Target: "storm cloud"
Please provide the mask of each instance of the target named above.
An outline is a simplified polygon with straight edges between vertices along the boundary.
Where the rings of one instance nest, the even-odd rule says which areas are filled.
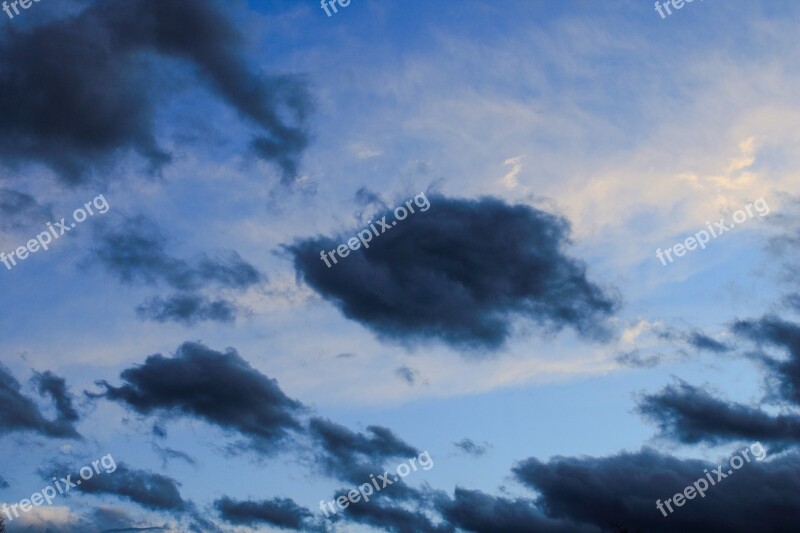
[[[438,339],[456,348],[499,349],[510,337],[513,317],[524,317],[552,333],[569,326],[585,338],[605,339],[609,333],[605,320],[619,307],[616,298],[587,278],[585,265],[566,255],[565,249],[569,241],[570,225],[567,220],[526,205],[510,205],[499,199],[488,197],[476,200],[455,199],[432,194],[427,211],[410,214],[406,219],[392,226],[392,212],[385,212],[388,229],[380,228],[366,249],[362,247],[328,268],[320,258],[320,250],[330,251],[358,232],[353,230],[334,237],[317,237],[300,240],[289,246],[297,272],[315,291],[338,307],[346,317],[358,322],[383,338],[403,342],[425,339]]]
[[[284,183],[294,180],[300,158],[310,139],[305,125],[312,106],[305,80],[300,77],[263,75],[248,66],[244,38],[226,14],[217,2],[164,2],[156,0],[111,0],[93,4],[78,14],[33,27],[9,26],[0,41],[0,71],[12,74],[0,76],[0,90],[5,96],[0,102],[0,156],[8,164],[38,162],[51,168],[67,184],[85,183],[94,170],[102,170],[121,153],[138,153],[154,172],[170,161],[172,156],[161,146],[155,135],[158,105],[169,99],[174,88],[165,83],[155,84],[151,81],[160,60],[180,61],[191,69],[192,80],[226,103],[257,131],[247,149],[278,166]]]

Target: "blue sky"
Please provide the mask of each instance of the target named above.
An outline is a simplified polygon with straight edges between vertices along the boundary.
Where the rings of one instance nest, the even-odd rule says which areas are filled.
[[[709,522],[743,508],[760,516],[771,502],[736,499],[749,476],[785,487],[770,471],[798,466],[794,428],[797,338],[799,306],[785,303],[797,293],[798,189],[798,6],[791,2],[692,2],[662,20],[650,1],[353,1],[330,17],[313,1],[133,3],[111,1],[40,3],[4,22],[0,75],[0,251],[11,252],[100,194],[111,206],[11,269],[0,268],[0,398],[0,502],[15,503],[46,486],[42,468],[77,469],[108,453],[127,468],[106,475],[116,483],[64,497],[9,522],[9,531],[103,531],[155,527],[170,531],[336,531],[485,530],[488,522],[510,531],[603,531],[610,521],[647,531],[702,530]],[[763,442],[770,457],[715,501],[663,518],[653,502],[630,503],[631,494],[671,494],[693,481],[679,473],[720,461],[751,442]],[[620,509],[548,483],[563,476],[560,460],[582,460],[583,475],[608,480],[608,465],[640,458],[644,446],[661,455],[678,481],[616,487],[604,496],[626,504]],[[436,466],[408,477],[410,489],[327,520],[317,508],[368,471],[377,475],[401,462],[403,447],[429,451]],[[319,247],[338,244],[421,192],[431,204],[328,270],[319,261]],[[664,267],[655,255],[762,197],[768,209]],[[134,480],[148,479],[179,491],[183,508],[147,504]],[[536,480],[514,470],[529,458],[543,463]],[[326,440],[321,420],[340,428],[341,448]],[[243,504],[227,508],[219,501],[256,502],[263,514],[253,517]],[[789,511],[773,519],[776,532],[798,516]],[[374,426],[389,430],[398,442],[376,441]],[[473,456],[457,445],[466,438],[483,450]],[[46,421],[64,423],[74,434],[60,434]],[[42,383],[63,383],[63,391],[42,392]]]

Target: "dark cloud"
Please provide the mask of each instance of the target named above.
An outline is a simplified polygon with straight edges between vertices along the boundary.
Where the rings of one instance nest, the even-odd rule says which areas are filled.
[[[235,431],[249,438],[252,444],[266,451],[272,449],[289,436],[289,432],[303,430],[297,417],[304,409],[301,403],[287,397],[281,390],[276,380],[267,377],[252,367],[232,348],[223,353],[212,350],[201,344],[188,342],[181,345],[171,359],[159,354],[149,356],[143,365],[126,369],[121,374],[124,385],[115,387],[104,381],[98,382],[106,391],[91,397],[102,397],[122,403],[141,414],[180,415],[200,419],[230,431]]]
[[[435,338],[458,348],[499,349],[510,337],[513,317],[526,317],[551,332],[570,326],[585,338],[602,339],[609,335],[605,319],[614,313],[618,305],[614,297],[587,279],[585,266],[564,253],[569,240],[570,225],[566,219],[523,205],[509,205],[498,199],[462,200],[433,195],[426,211],[414,213],[392,227],[392,212],[387,213],[386,222],[390,229],[371,240],[368,249],[358,249],[328,268],[320,257],[320,250],[330,251],[356,234],[358,229],[333,237],[317,237],[297,241],[287,249],[293,254],[296,271],[312,288],[337,306],[345,316],[360,323],[382,337],[402,342]]]
[[[78,421],[79,417],[78,413],[73,406],[74,397],[68,392],[65,379],[56,375],[49,371],[42,372],[44,373],[35,372],[32,381],[38,388],[38,394],[50,396],[54,402],[59,419],[68,422],[73,423]]]
[[[354,432],[345,427],[325,419],[314,417],[309,422],[308,432],[319,451],[316,459],[319,467],[328,475],[334,478],[361,484],[370,479],[370,474],[383,473],[381,467],[388,459],[413,457],[418,454],[417,450],[399,438],[389,429],[379,426],[367,426],[367,434]]]
[[[162,423],[157,422],[152,425],[152,431],[153,435],[159,438],[163,439],[167,437],[167,431]]]
[[[54,219],[53,213],[49,206],[41,206],[34,197],[26,193],[21,192],[6,188],[0,188],[0,228],[6,230],[16,230],[25,227],[37,224],[43,225]]]
[[[224,299],[219,299],[212,301],[206,297],[195,294],[179,293],[166,299],[155,297],[148,300],[136,308],[137,315],[143,319],[147,319],[162,323],[167,322],[175,322],[187,325],[192,325],[200,321],[213,321],[225,323],[229,323],[235,320],[237,310],[234,304]]]
[[[718,353],[724,353],[732,350],[729,346],[703,334],[702,332],[694,331],[688,335],[687,342],[692,346],[698,349]]]
[[[74,426],[79,418],[73,407],[63,379],[49,372],[34,375],[33,381],[38,384],[41,394],[50,396],[55,404],[57,415],[54,420],[47,420],[39,408],[32,399],[24,395],[20,384],[16,379],[7,369],[0,365],[0,434],[5,434],[17,431],[31,431],[47,437],[76,439],[81,438]]]
[[[682,342],[695,349],[717,353],[724,353],[730,351],[731,347],[726,344],[716,340],[709,336],[698,330],[694,330],[687,332],[680,331],[669,328],[657,333],[659,338],[671,341]]]
[[[366,207],[371,207],[369,206],[380,208],[383,210],[387,210],[391,207],[383,201],[378,194],[364,187],[360,187],[355,194],[355,200],[358,205]]]
[[[482,456],[486,454],[490,446],[488,443],[480,444],[477,443],[471,439],[467,438],[463,438],[462,440],[454,443],[455,446],[469,455],[474,457],[478,457]]]
[[[658,425],[663,435],[687,443],[707,442],[712,443],[745,439],[776,443],[800,442],[800,415],[782,415],[772,416],[756,408],[715,398],[703,390],[681,381],[676,385],[667,386],[659,393],[644,396],[637,410]]]
[[[418,379],[419,373],[415,370],[405,365],[396,369],[393,373],[410,385],[414,385]]]
[[[0,91],[7,96],[0,100],[0,155],[9,163],[40,162],[50,167],[69,185],[86,181],[92,170],[100,170],[117,154],[136,151],[155,171],[171,159],[155,138],[156,104],[171,97],[169,83],[152,84],[157,58],[177,60],[191,67],[195,79],[234,109],[258,131],[252,141],[255,154],[278,165],[286,182],[296,177],[298,161],[309,140],[305,125],[311,105],[305,81],[296,77],[260,75],[246,65],[243,37],[225,13],[231,6],[222,7],[216,2],[164,2],[157,0],[111,0],[93,4],[78,15],[32,27],[10,26],[0,41],[0,71],[13,74],[0,77]]]
[[[80,491],[92,494],[111,494],[138,504],[145,508],[152,510],[183,511],[187,509],[187,504],[180,495],[178,482],[164,475],[143,470],[130,469],[123,464],[118,464],[116,470],[112,473],[102,473],[84,481],[79,488]]]
[[[768,315],[758,320],[744,320],[736,321],[731,328],[733,332],[741,337],[749,339],[760,344],[781,348],[789,357],[778,359],[765,355],[760,359],[770,371],[771,376],[778,384],[777,388],[780,398],[800,406],[800,325],[792,322],[785,321],[775,316]]]
[[[449,523],[463,531],[482,533],[494,533],[499,531],[511,533],[526,533],[543,532],[562,533],[598,532],[595,528],[580,526],[567,520],[548,518],[531,500],[501,498],[492,496],[477,490],[469,490],[457,487],[454,493],[454,499],[440,500],[438,510],[446,518]]]
[[[213,258],[203,255],[191,260],[178,259],[166,253],[167,240],[156,224],[143,217],[130,217],[117,227],[98,227],[96,235],[95,257],[97,262],[118,278],[120,282],[128,284],[140,283],[152,286],[162,283],[178,292],[166,298],[154,297],[136,307],[139,318],[163,322],[171,321],[189,325],[202,321],[233,322],[238,309],[233,302],[219,298],[212,300],[195,291],[212,286],[243,291],[263,281],[264,277],[255,267],[245,261],[235,252]]]
[[[313,517],[311,512],[304,508],[297,505],[293,500],[286,498],[276,498],[271,500],[255,501],[237,501],[224,497],[213,502],[223,519],[233,524],[239,525],[256,526],[260,524],[268,524],[283,529],[302,530]]]
[[[373,526],[382,530],[394,533],[450,533],[455,531],[454,527],[446,523],[436,524],[418,507],[412,510],[406,506],[394,505],[387,502],[385,497],[367,503],[363,502],[352,504],[346,509],[344,518],[349,521]]]
[[[713,486],[709,485],[704,498],[696,497],[687,501],[680,507],[672,506],[675,512],[665,517],[656,507],[657,499],[663,501],[682,491],[717,466],[697,460],[682,460],[646,449],[636,453],[625,453],[605,458],[579,458],[557,457],[546,463],[531,458],[516,465],[514,471],[517,479],[538,493],[537,505],[550,517],[595,526],[594,532],[607,531],[615,524],[633,531],[638,530],[655,533],[723,531],[733,533],[757,531],[793,531],[800,518],[800,458],[795,452],[762,461],[753,460]]]

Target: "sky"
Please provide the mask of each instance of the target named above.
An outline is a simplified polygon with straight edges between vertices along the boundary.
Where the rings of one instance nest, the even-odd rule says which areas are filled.
[[[0,38],[0,505],[8,531],[329,532],[541,532],[792,531],[800,517],[800,295],[796,266],[800,229],[799,40],[796,2],[694,1],[676,5],[645,1],[455,0],[426,1],[196,0],[46,1],[8,5]],[[700,496],[684,491],[718,467],[731,471]]]

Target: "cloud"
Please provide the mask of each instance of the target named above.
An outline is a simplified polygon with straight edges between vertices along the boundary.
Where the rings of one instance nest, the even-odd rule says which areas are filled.
[[[162,447],[155,443],[153,443],[153,448],[157,454],[162,458],[162,467],[166,468],[170,460],[180,460],[184,461],[188,464],[193,466],[197,465],[197,461],[191,456],[184,452],[167,447]]]
[[[161,283],[178,291],[167,298],[153,297],[137,307],[137,313],[140,318],[163,322],[171,321],[189,325],[202,321],[232,322],[236,317],[237,305],[225,299],[219,298],[212,300],[196,292],[210,286],[243,291],[266,279],[256,268],[242,259],[235,251],[213,258],[203,255],[188,261],[173,257],[166,252],[167,241],[157,225],[143,217],[126,218],[117,228],[105,227],[97,230],[94,254],[98,263],[124,283],[129,284],[139,283],[153,286]]]
[[[0,156],[8,163],[39,162],[53,169],[66,184],[85,183],[92,170],[100,169],[119,153],[136,152],[156,171],[172,159],[155,137],[156,105],[169,98],[174,86],[150,83],[159,59],[177,60],[193,68],[193,79],[238,112],[241,117],[258,129],[250,147],[262,158],[279,165],[284,183],[296,178],[298,161],[310,140],[305,125],[312,106],[305,81],[300,77],[263,75],[250,69],[244,56],[244,37],[217,2],[177,2],[113,0],[94,4],[77,15],[31,27],[12,27],[0,41],[0,69],[15,75],[2,77],[0,91],[7,96],[0,101]]]
[[[614,359],[621,365],[636,368],[653,368],[662,362],[666,358],[661,354],[644,354],[639,350],[633,350],[619,355]]]
[[[689,332],[682,332],[671,329],[667,329],[658,333],[659,337],[666,340],[677,341],[683,342],[696,349],[716,353],[724,353],[730,351],[731,347],[710,337],[698,330],[693,330]]]
[[[35,371],[32,381],[38,388],[38,394],[50,396],[54,402],[59,419],[64,421],[73,423],[79,421],[79,416],[73,405],[73,396],[68,392],[65,379],[56,375],[49,371],[40,373]]]
[[[637,348],[620,353],[615,359],[620,365],[636,368],[651,368],[668,361],[674,361],[688,358],[690,354],[687,348],[695,352],[702,351],[718,354],[730,352],[732,347],[713,338],[696,329],[688,332],[677,330],[673,328],[665,328],[659,323],[652,324],[641,320],[635,327],[626,331],[623,335],[623,339],[627,345],[646,344],[644,340],[639,339],[643,333],[653,332],[656,342],[667,341],[671,344],[681,344],[686,346],[677,349],[671,353],[664,353],[651,346],[648,350]]]
[[[732,349],[725,344],[715,340],[699,332],[693,331],[686,340],[692,346],[700,350],[704,350],[716,353],[724,353],[729,351]]]
[[[167,431],[163,424],[159,422],[155,422],[152,427],[152,432],[155,437],[163,439],[167,437]]]
[[[222,299],[213,301],[203,296],[185,293],[179,293],[166,299],[155,297],[148,300],[136,308],[137,315],[143,319],[147,319],[162,323],[171,321],[191,326],[199,321],[213,321],[225,323],[234,322],[236,314],[236,307],[229,301]]]
[[[282,392],[276,380],[267,377],[252,367],[231,347],[224,353],[210,349],[199,343],[186,342],[179,347],[173,357],[167,358],[160,354],[148,356],[144,364],[124,370],[120,376],[125,383],[117,388],[104,381],[97,383],[105,389],[101,394],[86,393],[91,397],[100,397],[119,402],[143,415],[185,416],[203,420],[226,430],[238,432],[249,439],[251,445],[265,451],[272,450],[288,437],[290,431],[301,431],[302,427],[297,417],[306,408],[299,402],[291,399]]]
[[[395,369],[394,373],[400,378],[410,385],[414,385],[419,377],[419,372],[409,367],[405,365]]]
[[[703,390],[681,381],[676,385],[667,386],[659,393],[644,396],[638,407],[639,412],[656,423],[659,427],[663,435],[690,444],[702,442],[715,443],[745,439],[777,443],[800,442],[800,415],[782,415],[772,416],[760,410],[736,403],[727,402],[712,396]]]
[[[0,188],[0,228],[7,230],[14,230],[36,224],[44,225],[45,223],[54,219],[53,213],[49,206],[41,206],[34,197],[26,193],[6,188]]]
[[[387,503],[385,497],[378,500],[371,500],[367,503],[362,502],[350,505],[347,509],[345,519],[353,522],[371,525],[382,530],[397,533],[454,533],[454,528],[448,524],[434,524],[432,520],[417,508],[412,510],[400,506]]]
[[[224,520],[237,525],[256,526],[260,524],[268,524],[282,529],[301,530],[314,517],[308,510],[297,505],[293,500],[286,498],[276,498],[271,500],[255,501],[237,501],[224,497],[215,501],[214,504]]]
[[[161,282],[176,290],[196,290],[208,285],[241,290],[246,289],[262,281],[263,276],[257,269],[245,261],[235,252],[231,252],[225,257],[212,258],[201,256],[191,261],[174,258],[166,252],[167,241],[157,225],[141,216],[127,218],[116,228],[106,227],[97,230],[95,251],[97,259],[109,272],[116,275],[122,283],[132,284],[137,282],[151,285]]]
[[[518,185],[518,181],[517,177],[521,171],[523,167],[521,162],[524,156],[519,156],[507,159],[502,163],[507,166],[511,164],[512,169],[503,177],[501,181],[504,186],[509,189],[515,189]]]
[[[788,295],[784,298],[784,302],[787,306],[792,308],[797,311],[800,311],[800,293],[796,293]]]
[[[648,449],[633,453],[622,453],[604,458],[556,457],[545,463],[533,458],[519,463],[512,469],[518,480],[539,494],[536,504],[551,517],[594,526],[590,531],[605,531],[615,523],[632,531],[641,530],[650,533],[724,531],[734,533],[754,531],[790,531],[800,519],[800,458],[795,451],[763,462],[751,461],[719,483],[709,487],[704,498],[696,497],[665,517],[656,508],[656,501],[669,498],[705,475],[704,470],[710,471],[716,466],[697,460],[683,460]]]
[[[136,521],[132,519],[128,513],[121,509],[112,507],[100,506],[91,511],[84,521],[88,523],[83,524],[76,529],[83,531],[88,530],[97,531],[101,533],[116,533],[146,531],[166,531],[169,529],[166,525],[162,526],[137,526]]]
[[[463,438],[462,440],[454,443],[455,446],[463,451],[468,455],[475,457],[480,457],[486,454],[490,447],[489,443],[479,444],[468,438]]]
[[[569,326],[587,339],[605,339],[610,335],[605,320],[619,307],[615,298],[587,279],[585,265],[565,255],[570,228],[568,220],[525,205],[509,205],[498,199],[462,200],[433,195],[426,211],[415,213],[393,227],[391,211],[386,216],[389,231],[374,238],[367,249],[359,249],[329,268],[320,258],[320,250],[333,250],[357,230],[334,237],[317,237],[297,241],[287,249],[293,254],[295,269],[315,291],[338,307],[345,316],[358,322],[383,338],[401,342],[437,338],[455,348],[496,349],[501,348],[511,335],[511,318],[525,317],[552,333]]]
[[[172,511],[181,512],[187,509],[187,504],[181,496],[178,488],[179,484],[174,480],[164,475],[143,470],[131,469],[120,462],[113,473],[102,472],[87,480],[83,480],[78,490],[92,494],[111,494],[138,504],[147,509],[158,511]]]
[[[790,411],[775,415],[770,414],[758,408],[717,398],[697,387],[681,381],[655,394],[644,395],[640,401],[638,411],[657,425],[664,436],[686,443],[716,443],[746,439],[758,440],[771,443],[780,448],[800,443],[800,416]],[[751,356],[768,370],[768,382],[777,384],[773,388],[776,392],[767,397],[786,407],[787,402],[796,406],[800,404],[800,325],[769,315],[756,320],[735,320],[729,329],[739,338],[752,341],[761,347],[780,348],[788,357],[775,357],[762,351]],[[685,340],[693,337],[666,331],[664,336],[671,339],[679,337]],[[716,341],[711,340],[712,350],[717,352]],[[708,342],[700,336],[699,344]],[[724,345],[724,351],[730,351],[730,347]]]
[[[57,415],[54,420],[47,420],[33,400],[22,394],[21,385],[7,369],[0,365],[0,434],[6,434],[17,431],[31,431],[47,437],[77,439],[81,438],[74,426],[78,419],[77,413],[72,406],[71,398],[67,392],[64,380],[50,372],[34,375],[33,381],[38,385],[40,394],[50,396],[56,407]]]
[[[756,342],[761,345],[765,344],[783,349],[787,353],[788,358],[778,359],[765,355],[761,358],[761,362],[767,366],[772,376],[778,383],[779,392],[782,398],[796,405],[800,405],[800,325],[792,322],[785,321],[775,316],[769,315],[757,320],[741,320],[734,322],[731,328],[736,335]]]
[[[403,441],[387,428],[373,425],[367,427],[367,434],[354,432],[345,427],[325,419],[314,417],[309,421],[308,432],[318,451],[316,459],[319,467],[329,476],[354,483],[362,483],[369,478],[370,474],[374,474],[385,461],[391,458],[406,458],[416,456],[418,452],[415,448]]]
[[[549,518],[529,500],[495,497],[476,490],[469,490],[456,487],[453,500],[440,500],[437,508],[450,524],[464,531],[483,533],[490,533],[498,531],[511,532],[545,531],[556,533],[566,533],[595,532],[594,528],[579,526],[569,521]]]

